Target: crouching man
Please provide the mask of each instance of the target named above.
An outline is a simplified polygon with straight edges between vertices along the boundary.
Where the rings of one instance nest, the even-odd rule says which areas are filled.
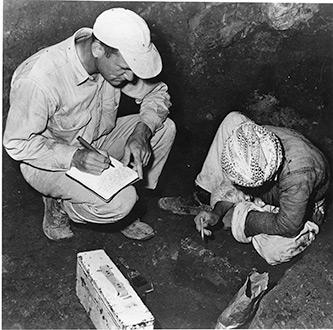
[[[222,221],[226,228],[231,228],[233,235],[238,242],[252,242],[257,251],[271,264],[287,261],[311,243],[323,220],[325,211],[325,194],[329,185],[329,167],[326,157],[311,142],[299,133],[288,128],[269,126],[260,126],[239,112],[230,112],[222,122],[216,134],[202,168],[196,179],[196,185],[203,191],[210,195],[210,209],[203,209],[204,201],[199,206],[180,198],[168,197],[160,199],[159,203],[162,208],[172,211],[182,210],[182,214],[188,209],[192,214],[196,209],[195,224],[198,231],[204,230],[205,235],[211,235],[211,230],[207,229]]]
[[[64,174],[72,165],[82,171],[98,175],[110,166],[108,155],[122,161],[124,165],[132,164],[149,190],[155,188],[173,143],[176,130],[174,123],[167,118],[171,104],[167,87],[163,82],[151,83],[146,80],[156,76],[162,71],[162,62],[158,51],[151,41],[149,28],[144,20],[132,11],[121,8],[113,8],[102,13],[98,16],[92,29],[82,28],[69,38],[55,45],[41,50],[23,62],[16,70],[12,79],[10,97],[10,107],[3,142],[6,150],[13,159],[21,162],[20,168],[25,179],[29,184],[42,194],[45,207],[43,226],[44,233],[50,240],[59,240],[72,237],[73,233],[70,227],[69,219],[78,223],[90,223],[105,224],[119,221],[129,214],[138,199],[136,189],[131,185],[122,190],[109,202],[105,202],[83,186]],[[140,106],[140,113],[122,117],[117,116],[121,92],[135,99]],[[141,233],[152,232],[144,222],[135,223],[136,232],[128,228],[122,232],[135,240],[148,238]],[[78,140],[79,135],[101,153],[95,152],[83,147]]]

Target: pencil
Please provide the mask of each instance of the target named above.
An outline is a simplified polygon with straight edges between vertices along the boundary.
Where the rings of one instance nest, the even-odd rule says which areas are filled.
[[[84,139],[80,136],[77,137],[77,138],[82,145],[86,148],[99,154],[105,157],[103,154],[102,154],[90,144]],[[114,166],[111,161],[110,158],[108,158],[110,166],[114,167]]]
[[[201,226],[201,237],[203,241],[204,239],[204,231],[203,224],[203,220],[204,219],[200,218]]]

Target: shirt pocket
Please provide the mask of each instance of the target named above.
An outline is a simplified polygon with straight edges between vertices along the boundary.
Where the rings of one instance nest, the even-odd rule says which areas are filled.
[[[82,112],[78,112],[74,111],[69,113],[61,110],[55,114],[50,120],[48,127],[54,137],[60,140],[62,140],[70,143],[78,134],[82,130],[87,126],[91,120],[91,115],[89,111]]]

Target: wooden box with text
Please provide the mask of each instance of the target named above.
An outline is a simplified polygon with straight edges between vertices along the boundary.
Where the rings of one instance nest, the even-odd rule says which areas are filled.
[[[154,329],[154,317],[137,294],[128,281],[112,261],[106,254],[104,250],[95,250],[93,251],[81,252],[77,254],[77,266],[76,293],[81,303],[89,315],[91,320],[97,329]]]

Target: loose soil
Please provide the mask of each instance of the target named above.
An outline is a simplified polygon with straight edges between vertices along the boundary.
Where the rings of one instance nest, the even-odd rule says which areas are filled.
[[[215,232],[213,238],[203,242],[194,227],[193,216],[178,216],[159,209],[157,202],[159,197],[191,194],[195,177],[207,152],[211,136],[204,139],[185,129],[179,131],[175,144],[160,181],[157,191],[141,194],[138,204],[131,214],[131,219],[138,217],[155,228],[156,236],[147,242],[139,242],[127,239],[116,228],[109,225],[101,226],[79,225],[71,224],[76,237],[62,242],[54,242],[47,239],[42,232],[43,203],[40,195],[24,182],[17,164],[4,153],[3,166],[3,229],[2,328],[7,329],[56,329],[86,329],[94,327],[75,293],[76,275],[76,258],[78,252],[102,249],[111,257],[124,257],[131,267],[136,269],[153,282],[154,291],[148,294],[145,301],[156,320],[155,328],[213,328],[219,315],[242,285],[251,269],[255,268],[260,272],[268,271],[270,277],[269,288],[273,288],[284,275],[286,270],[303,258],[304,254],[287,263],[277,266],[270,266],[258,255],[250,244],[241,244],[235,241],[230,232],[220,229]],[[181,246],[183,239],[188,239],[211,251],[225,263],[225,273],[219,273],[220,282],[213,279],[215,274],[203,260],[191,258]],[[324,224],[324,235],[328,241],[332,231],[332,226]],[[209,128],[201,125],[191,132],[198,132]],[[311,247],[305,253],[311,253]]]

